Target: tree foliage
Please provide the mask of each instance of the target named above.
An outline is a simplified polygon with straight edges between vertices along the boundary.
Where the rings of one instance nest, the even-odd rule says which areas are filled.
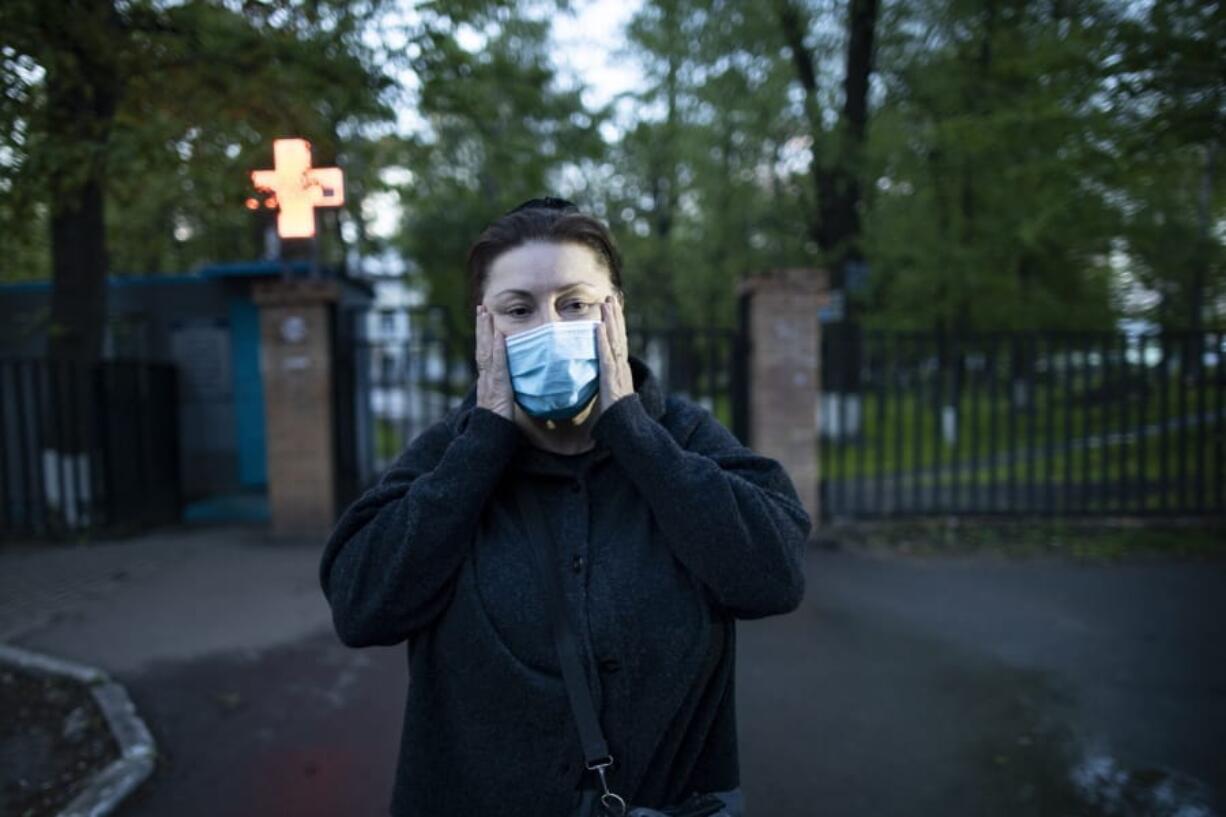
[[[871,319],[880,325],[969,329],[1024,327],[1103,328],[1110,324],[1108,259],[1111,239],[1120,227],[1108,184],[1114,165],[1108,147],[1116,136],[1116,125],[1100,103],[1104,62],[1109,55],[1110,5],[1093,1],[1060,6],[1000,0],[985,3],[940,0],[916,5],[911,18],[896,17],[895,45],[883,74],[885,101],[878,113],[873,144],[877,190],[870,208],[870,246],[877,303]]]
[[[494,5],[425,15],[410,44],[411,64],[418,86],[416,110],[425,126],[401,144],[397,163],[410,172],[399,193],[405,210],[400,243],[414,266],[410,273],[427,286],[433,303],[448,307],[454,316],[467,316],[468,285],[463,264],[468,246],[489,222],[520,202],[558,189],[558,175],[564,165],[600,155],[604,146],[599,133],[601,114],[584,108],[580,89],[559,88],[548,48],[549,19],[512,7]],[[480,39],[480,48],[465,48],[460,41],[461,36]],[[456,325],[463,332],[471,332],[473,322],[465,319]]]
[[[813,214],[812,202],[796,172],[804,141],[804,124],[789,92],[793,69],[779,54],[783,44],[773,20],[742,4],[715,0],[671,0],[645,5],[629,26],[630,49],[644,64],[647,83],[633,100],[644,113],[611,149],[610,180],[604,187],[604,208],[626,252],[628,282],[645,323],[727,325],[733,321],[736,284],[753,273],[809,258],[815,246],[806,233]]]
[[[628,30],[631,50],[645,68],[649,84],[636,99],[643,116],[610,150],[617,171],[607,189],[608,215],[618,225],[662,319],[730,321],[732,284],[738,277],[774,266],[837,266],[849,251],[868,265],[862,317],[870,326],[923,328],[1108,328],[1123,316],[1150,317],[1170,326],[1219,321],[1223,309],[1221,151],[1226,42],[1222,4],[1191,1],[1126,5],[1100,0],[892,0],[870,10],[862,3],[776,2],[769,13],[715,0],[654,0],[645,4]],[[856,20],[871,10],[875,16],[871,81],[864,111],[855,109]],[[862,153],[848,138],[860,127],[865,133]],[[864,196],[844,195],[850,177]]]
[[[1226,127],[1226,3],[1197,0],[1171,0],[1150,5],[1143,16],[1124,19],[1116,34],[1119,52],[1110,93],[1123,125],[1116,155],[1120,159],[1114,187],[1120,191],[1124,227],[1120,238],[1129,255],[1131,277],[1153,296],[1134,304],[1122,304],[1121,308],[1165,326],[1197,328],[1226,320],[1226,234],[1223,228]]]
[[[13,0],[0,6],[0,189],[5,278],[52,278],[51,352],[86,359],[98,356],[105,305],[104,279],[109,269],[125,272],[178,271],[201,261],[258,255],[261,230],[241,205],[250,192],[246,172],[269,162],[271,139],[290,135],[311,138],[321,161],[335,160],[346,128],[388,116],[382,96],[388,82],[361,37],[379,6],[350,0],[281,0],[263,3],[222,3],[194,0],[173,5],[149,0]]]
[[[482,226],[523,199],[548,193],[567,195],[609,220],[622,245],[635,322],[731,325],[738,281],[766,269],[793,266],[843,269],[842,261],[863,259],[868,282],[853,298],[868,326],[962,329],[1041,327],[1102,328],[1130,315],[1177,327],[1220,323],[1226,304],[1223,265],[1223,162],[1226,14],[1219,0],[1118,3],[1107,0],[779,0],[759,5],[720,0],[644,0],[629,25],[621,58],[638,63],[646,82],[601,110],[588,109],[581,87],[563,85],[549,39],[551,16],[570,7],[566,0],[441,0],[404,6],[377,0],[278,0],[274,2],[122,0],[10,0],[0,8],[0,277],[46,277],[53,268],[56,203],[89,200],[91,183],[103,194],[106,249],[89,269],[135,273],[184,269],[202,261],[261,255],[261,224],[242,208],[249,170],[268,165],[272,137],[294,134],[313,139],[319,163],[338,161],[347,169],[351,249],[373,253],[384,240],[368,233],[371,193],[394,189],[404,215],[390,240],[433,301],[466,315],[465,251]],[[417,124],[409,134],[388,124],[393,113]],[[371,45],[372,31],[388,37],[385,47]]]

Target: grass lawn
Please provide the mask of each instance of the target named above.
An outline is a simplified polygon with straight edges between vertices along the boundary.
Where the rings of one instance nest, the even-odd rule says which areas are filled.
[[[1035,557],[1050,556],[1097,561],[1116,561],[1134,557],[1226,558],[1226,525],[1204,521],[1068,520],[1028,517],[1009,519],[952,517],[948,518],[853,523],[828,527],[822,531],[823,538],[847,549],[926,556],[992,554],[1013,557]]]

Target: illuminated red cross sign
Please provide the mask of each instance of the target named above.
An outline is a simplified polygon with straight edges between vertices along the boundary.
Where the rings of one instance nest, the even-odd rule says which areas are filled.
[[[274,141],[274,170],[254,170],[250,175],[255,188],[273,194],[265,203],[267,207],[279,207],[277,227],[279,236],[283,238],[308,238],[315,235],[314,208],[319,207],[335,207],[344,204],[343,174],[340,168],[312,168],[310,143],[303,139],[279,139]],[[254,199],[249,199],[246,206],[256,210],[260,203]]]

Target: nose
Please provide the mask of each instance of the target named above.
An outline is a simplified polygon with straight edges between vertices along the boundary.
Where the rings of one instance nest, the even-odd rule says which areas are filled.
[[[552,303],[548,303],[538,314],[538,320],[532,328],[536,328],[546,323],[559,322],[565,320],[557,310],[557,306]]]

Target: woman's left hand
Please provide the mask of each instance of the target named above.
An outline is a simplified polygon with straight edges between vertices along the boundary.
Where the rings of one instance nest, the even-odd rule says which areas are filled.
[[[602,413],[619,399],[634,393],[633,377],[628,358],[628,345],[624,317],[619,299],[615,296],[608,296],[601,306],[601,316],[602,324],[597,330],[600,378],[599,409]]]

